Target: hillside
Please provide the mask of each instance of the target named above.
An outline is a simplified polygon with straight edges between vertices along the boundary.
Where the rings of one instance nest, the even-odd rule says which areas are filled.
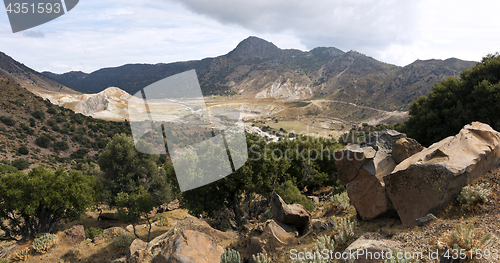
[[[5,163],[19,159],[24,159],[28,161],[18,161],[21,165],[17,168],[31,168],[42,165],[48,167],[63,165],[68,167],[75,166],[80,159],[87,159],[83,162],[91,162],[106,145],[115,133],[131,133],[127,123],[99,120],[76,113],[72,110],[54,105],[49,101],[35,95],[4,75],[0,74],[0,160]]]
[[[49,92],[57,92],[73,94],[78,94],[80,93],[67,87],[39,73],[28,67],[23,64],[16,61],[9,56],[4,53],[0,52],[0,73],[10,78],[18,83],[23,87],[32,91]]]
[[[457,59],[417,61],[404,67],[400,67],[388,64],[354,51],[345,52],[333,47],[319,47],[307,52],[290,49],[280,49],[272,43],[256,37],[249,37],[238,44],[236,48],[225,55],[200,60],[162,64],[130,64],[118,67],[101,69],[89,74],[81,72],[70,72],[62,74],[43,72],[42,74],[78,91],[85,93],[97,93],[109,87],[118,87],[131,94],[156,81],[175,74],[192,69],[196,70],[204,95],[219,94],[239,94],[246,98],[275,98],[287,101],[315,98],[331,99],[368,106],[390,111],[407,109],[408,104],[420,96],[428,94],[434,84],[450,76],[458,76],[459,72],[472,66],[476,63]]]

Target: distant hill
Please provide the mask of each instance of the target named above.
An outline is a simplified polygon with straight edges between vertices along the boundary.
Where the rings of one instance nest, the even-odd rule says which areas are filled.
[[[462,70],[472,67],[476,62],[454,59],[417,61],[404,67],[384,63],[355,51],[344,52],[333,47],[319,47],[307,52],[290,49],[280,49],[272,43],[256,37],[249,37],[238,44],[236,48],[227,54],[218,57],[199,60],[164,64],[130,64],[118,67],[101,69],[89,74],[81,72],[70,72],[62,74],[43,72],[42,74],[67,86],[84,93],[97,93],[109,87],[118,87],[131,94],[148,85],[163,78],[192,69],[196,70],[204,95],[219,94],[240,94],[245,97],[267,98],[271,97],[286,100],[296,100],[314,98],[334,99],[387,110],[406,109],[409,103],[420,96],[428,93],[434,84],[450,76],[458,76]]]
[[[60,165],[76,167],[77,163],[95,161],[98,153],[102,150],[116,133],[123,133],[130,134],[131,132],[127,122],[113,122],[96,119],[76,113],[69,109],[53,105],[49,101],[35,95],[15,81],[0,73],[0,162],[5,163],[18,159],[25,159],[31,167],[37,166],[56,167]]]
[[[35,90],[43,92],[58,92],[72,94],[77,94],[80,93],[67,87],[50,78],[49,78],[17,61],[13,59],[9,56],[4,53],[0,52],[0,73],[10,78],[20,84],[21,86],[30,90]]]

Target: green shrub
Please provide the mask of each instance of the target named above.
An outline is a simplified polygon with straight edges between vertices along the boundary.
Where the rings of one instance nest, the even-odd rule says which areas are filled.
[[[32,112],[32,116],[38,119],[43,119],[45,118],[45,114],[42,110],[38,109],[39,110],[36,110]]]
[[[85,232],[86,238],[88,238],[92,239],[99,235],[104,237],[103,229],[99,228],[89,227],[84,230]]]
[[[478,184],[471,186],[465,186],[462,190],[457,198],[458,201],[463,205],[472,205],[480,202],[484,203],[488,202],[488,198],[491,193],[491,191],[489,183],[483,184],[485,183],[482,183],[478,185]]]
[[[1,121],[7,125],[10,126],[14,126],[16,123],[17,122],[10,117],[5,116],[1,116],[0,118],[0,122]]]
[[[57,109],[54,107],[50,107],[47,109],[47,113],[52,114],[56,114],[57,113]]]
[[[35,140],[36,144],[40,146],[41,147],[45,148],[49,147],[51,143],[51,139],[47,136],[45,135],[41,135]]]
[[[271,209],[267,209],[264,213],[261,214],[263,220],[266,221],[273,218],[273,215]]]
[[[271,263],[271,260],[267,258],[267,254],[258,253],[257,255],[252,255],[252,257],[255,263]]]
[[[19,170],[23,170],[29,167],[30,164],[29,161],[23,158],[19,158],[12,161],[11,165],[15,167]]]
[[[351,219],[343,218],[338,221],[337,222],[336,216],[332,218],[334,228],[336,229],[337,233],[334,237],[336,243],[342,244],[346,242],[349,238],[354,236],[354,232],[357,228],[357,221],[353,220],[351,223]]]
[[[59,141],[54,143],[54,150],[59,151],[59,150],[63,151],[69,149],[69,146],[67,142],[65,141]]]
[[[81,254],[81,247],[79,246],[75,246],[71,248],[68,252],[68,256],[73,259],[77,259]]]
[[[476,259],[476,252],[480,251],[484,251],[485,248],[493,243],[492,237],[491,233],[486,234],[480,231],[476,232],[472,223],[467,225],[464,221],[460,224],[457,224],[454,231],[446,233],[440,238],[440,242],[446,246],[446,251],[444,255],[445,258],[457,257],[462,255],[457,255],[455,251],[462,251],[462,249],[468,252],[466,255],[467,259]],[[479,257],[478,253],[477,257]]]
[[[5,258],[0,258],[0,263],[9,263],[9,259]]]
[[[20,250],[22,251],[17,252],[15,256],[15,260],[22,261],[24,261],[28,259],[29,257],[29,249],[27,248],[25,249]]]
[[[29,154],[29,149],[24,145],[22,146],[18,149],[18,153],[25,155]]]
[[[51,248],[56,245],[57,241],[57,237],[53,234],[47,234],[35,239],[32,244],[33,249],[37,252],[42,254],[45,253]]]
[[[241,263],[241,257],[239,252],[229,248],[221,255],[220,262],[221,263]]]
[[[331,197],[331,201],[337,206],[343,208],[341,209],[345,210],[350,206],[349,204],[349,200],[347,192],[343,192],[339,194],[337,194]]]
[[[314,205],[311,200],[307,199],[307,197],[301,194],[299,189],[294,185],[292,181],[286,181],[286,182],[276,189],[276,191],[287,204],[294,204],[294,203],[303,205],[307,210],[312,211],[314,210]]]
[[[133,241],[132,238],[124,233],[122,233],[118,235],[118,236],[114,238],[114,243],[116,247],[121,248],[127,248],[132,242]]]
[[[157,223],[156,225],[159,226],[165,226],[169,224],[168,220],[165,216],[161,215],[162,216],[158,216],[156,217]]]

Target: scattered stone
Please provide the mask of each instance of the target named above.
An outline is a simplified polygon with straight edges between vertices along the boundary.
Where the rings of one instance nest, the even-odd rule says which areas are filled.
[[[319,203],[319,197],[315,196],[307,196],[308,199],[311,200],[311,201],[316,207]]]
[[[421,226],[422,226],[432,221],[437,219],[438,218],[431,213],[430,213],[425,216],[417,219],[416,220],[416,225]]]
[[[121,233],[125,233],[125,230],[123,228],[119,227],[112,227],[110,228],[104,229],[103,233],[106,239],[113,238],[121,234]]]
[[[415,140],[411,138],[401,138],[396,141],[393,148],[392,155],[392,156],[397,164],[398,162],[398,164],[409,157],[421,151],[424,147],[419,143]]]
[[[183,230],[174,237],[173,242],[169,242],[166,246],[162,248],[161,252],[153,258],[152,263],[210,263],[219,262],[220,258],[224,251],[222,247],[218,246],[210,237],[200,232],[189,230]]]
[[[300,232],[306,228],[309,223],[311,218],[311,214],[302,205],[298,204],[287,205],[277,193],[273,191],[271,198],[271,208],[273,216],[276,220],[286,224],[294,225]]]
[[[112,261],[112,263],[127,263],[127,258],[125,257],[121,257],[123,258],[114,259],[116,260]]]
[[[454,200],[464,186],[472,180],[477,178],[500,165],[500,133],[494,130],[488,125],[474,121],[471,125],[467,125],[455,136],[451,136],[440,141],[402,161],[391,174],[384,178],[387,192],[404,226],[409,227],[416,225],[416,219],[435,211]]]
[[[319,219],[314,219],[311,221],[311,225],[314,230],[328,230],[330,227],[328,223],[324,222]]]
[[[178,209],[180,207],[180,203],[178,199],[175,199],[175,200],[169,203],[168,204],[166,208],[167,211],[172,211]]]
[[[96,244],[98,244],[105,240],[105,237],[101,235],[98,235],[94,237],[92,241]]]
[[[81,225],[74,225],[73,227],[64,231],[68,238],[69,237],[72,243],[79,243],[85,240],[86,238],[85,232],[84,231],[84,227]]]

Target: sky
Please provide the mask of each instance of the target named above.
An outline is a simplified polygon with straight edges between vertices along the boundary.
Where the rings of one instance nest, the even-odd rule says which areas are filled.
[[[195,60],[223,55],[235,48],[238,43],[249,36],[256,36],[271,42],[283,49],[291,48],[307,51],[319,46],[339,48],[344,51],[354,50],[384,62],[401,66],[407,65],[418,59],[445,59],[453,57],[465,60],[480,61],[486,54],[500,52],[500,17],[497,13],[500,8],[500,1],[484,0],[473,1],[449,0],[432,1],[428,0],[415,1],[387,0],[328,0],[301,1],[295,0],[256,0],[250,1],[216,0],[81,0],[77,6],[63,16],[39,26],[17,33],[12,33],[6,10],[0,7],[0,50],[20,62],[38,71],[50,71],[56,73],[75,71],[92,72],[101,68],[114,67],[132,63],[167,63],[179,61]]]

